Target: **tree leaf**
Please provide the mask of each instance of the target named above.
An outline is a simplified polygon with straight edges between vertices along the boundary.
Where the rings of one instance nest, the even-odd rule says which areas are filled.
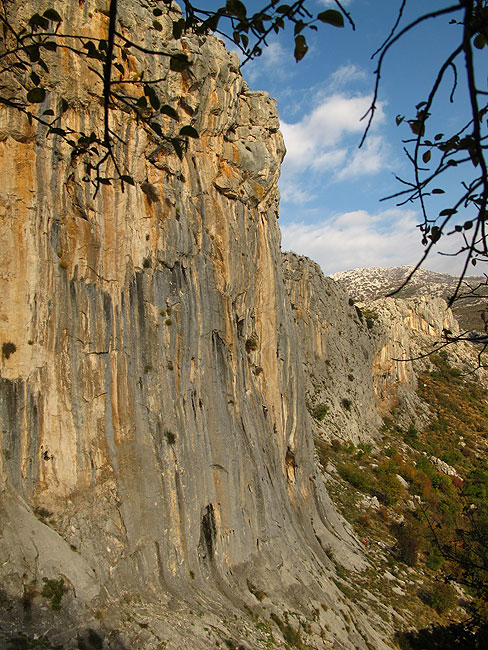
[[[440,188],[436,188],[432,190],[432,194],[442,194],[446,192],[442,189]]]
[[[146,96],[141,96],[136,103],[136,107],[137,106],[141,108],[147,108],[147,100]]]
[[[205,21],[202,25],[203,26],[210,31],[216,31],[218,26],[219,21],[221,17],[218,13],[216,13]]]
[[[59,108],[60,114],[63,114],[68,108],[68,103],[63,97],[60,102],[60,106]]]
[[[436,242],[441,238],[442,233],[441,229],[437,226],[433,226],[431,232],[430,238],[434,244]]]
[[[430,161],[431,157],[431,151],[429,150],[423,153],[422,159],[424,163],[428,163]]]
[[[162,128],[160,124],[156,122],[151,122],[150,125],[154,132],[155,132],[161,137],[163,137],[163,132]]]
[[[182,72],[188,69],[192,65],[188,58],[185,54],[178,53],[170,57],[170,70],[177,72]]]
[[[47,65],[43,59],[39,58],[38,63],[39,66],[48,74],[49,74],[49,69]]]
[[[161,9],[157,8],[156,8],[154,9],[153,10],[153,15],[156,17],[158,17],[162,15],[163,13]]]
[[[47,109],[41,114],[44,116],[48,115],[49,116],[54,116],[54,111],[51,109]]]
[[[40,82],[40,78],[36,73],[34,70],[32,70],[30,76],[31,79],[33,83],[37,86],[38,86]]]
[[[127,175],[121,175],[120,178],[121,181],[129,184],[133,186],[135,186],[135,184],[134,180],[131,176]]]
[[[295,37],[295,44],[294,57],[298,63],[304,57],[308,50],[308,48],[305,37],[301,34]]]
[[[284,14],[285,14],[289,12],[291,8],[289,5],[285,4],[281,5],[275,10],[279,13]]]
[[[486,36],[482,33],[478,33],[476,37],[474,39],[473,43],[477,49],[482,49],[486,46],[487,42]]]
[[[60,23],[62,19],[58,12],[52,8],[48,8],[43,14],[44,17],[51,21]]]
[[[469,220],[463,224],[463,226],[464,230],[468,230],[472,228],[473,226],[473,221]]]
[[[450,216],[458,212],[457,211],[456,209],[443,209],[439,214],[439,216]]]
[[[57,44],[53,41],[45,41],[39,44],[41,46],[47,50],[50,51],[56,51],[57,49]]]
[[[46,94],[45,88],[35,87],[30,90],[27,94],[27,101],[30,103],[40,103],[44,101]]]
[[[49,24],[49,23],[48,19],[36,13],[29,20],[29,25],[32,29],[34,31],[38,28],[44,29],[44,30],[48,28]]]
[[[160,32],[162,31],[163,27],[161,23],[159,21],[155,20],[153,22],[153,28]]]
[[[227,0],[225,8],[226,12],[230,15],[233,15],[237,17],[242,20],[246,18],[247,10],[244,4],[239,0]]]
[[[425,125],[423,121],[421,120],[409,120],[408,123],[413,134],[423,136],[425,132]]]
[[[160,109],[160,113],[164,114],[177,121],[179,121],[179,117],[177,112],[174,108],[169,105],[165,104]]]
[[[159,110],[160,106],[160,101],[155,92],[154,92],[149,95],[150,104],[154,110]]]
[[[34,63],[38,61],[40,56],[40,53],[38,45],[34,44],[25,47],[25,50],[28,56],[30,61]]]
[[[180,136],[187,136],[193,138],[199,138],[199,135],[195,128],[189,125],[183,127],[182,128],[179,133]]]
[[[182,146],[180,141],[176,138],[171,138],[171,142],[176,153],[180,160],[182,160],[184,154]]]
[[[54,134],[59,135],[63,137],[66,135],[66,131],[63,129],[56,127],[51,127],[49,130],[49,134]]]
[[[324,23],[329,24],[336,27],[344,27],[344,18],[341,12],[331,9],[332,10],[327,10],[318,14],[317,19]]]
[[[173,38],[178,39],[180,39],[182,35],[185,28],[185,20],[182,18],[177,21],[174,21],[172,26]]]

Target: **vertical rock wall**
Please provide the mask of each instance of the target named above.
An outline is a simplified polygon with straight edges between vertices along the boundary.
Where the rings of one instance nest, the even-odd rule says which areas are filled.
[[[0,532],[1,574],[6,592],[24,599],[28,591],[39,604],[42,580],[63,578],[73,616],[92,617],[119,602],[111,620],[121,616],[120,603],[199,599],[201,608],[221,601],[241,609],[249,599],[248,577],[303,608],[311,594],[338,593],[325,576],[327,539],[337,546],[337,556],[358,563],[343,542],[347,536],[316,479],[294,324],[281,273],[277,180],[284,149],[274,101],[265,93],[250,92],[238,71],[238,61],[216,38],[184,38],[168,47],[188,53],[194,64],[188,73],[170,72],[167,58],[135,57],[128,63],[163,78],[159,92],[200,134],[180,161],[172,148],[157,143],[146,129],[121,111],[111,111],[111,127],[121,137],[116,156],[136,185],[103,185],[97,193],[83,180],[84,170],[61,139],[12,110],[3,109],[0,118],[0,163],[3,186],[0,194],[1,288],[0,342],[3,346],[0,385],[2,516],[10,524]],[[79,72],[77,60],[66,52],[51,62],[50,88],[39,110],[55,109],[61,96],[70,104],[62,124],[79,131],[99,128],[102,111],[98,78]],[[106,34],[106,3],[54,3],[72,33]],[[163,32],[147,30],[148,8],[145,2],[120,2],[121,31],[141,36],[146,47],[158,48],[171,31],[171,18],[162,16]],[[44,7],[32,1],[19,10],[25,17]],[[350,633],[340,625],[336,631],[347,646]],[[154,647],[138,639],[133,647]],[[183,631],[173,630],[174,638],[184,638]],[[207,647],[194,637],[193,647]]]

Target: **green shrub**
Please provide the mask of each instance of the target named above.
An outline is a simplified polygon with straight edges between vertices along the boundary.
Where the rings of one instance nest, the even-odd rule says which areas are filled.
[[[430,552],[426,563],[427,567],[434,572],[439,570],[444,563],[444,559],[437,548],[433,548]]]
[[[58,580],[43,578],[44,585],[41,592],[41,595],[51,602],[51,608],[56,611],[61,609],[61,601],[64,594],[67,590],[62,577]]]
[[[419,432],[413,424],[410,424],[408,429],[404,436],[404,442],[413,448],[417,450],[419,442]]]
[[[304,649],[305,647],[302,641],[300,631],[295,629],[287,622],[282,621],[275,613],[271,613],[271,618],[277,625],[281,631],[284,639],[287,644],[300,650]]]
[[[339,473],[341,477],[362,492],[370,492],[372,488],[372,482],[370,476],[360,469],[353,463],[343,463],[337,467]]]
[[[252,583],[248,580],[247,581],[247,585],[248,589],[252,595],[254,595],[257,600],[261,602],[267,595],[267,594],[264,590],[259,589]]]
[[[341,403],[344,409],[348,411],[350,411],[352,406],[352,402],[351,400],[347,398],[343,398],[341,401]]]
[[[403,492],[402,486],[395,475],[390,473],[384,473],[380,472],[378,475],[378,482],[375,490],[375,494],[382,503],[387,506],[393,505],[397,503]]]
[[[11,342],[4,342],[2,345],[2,356],[7,359],[13,354],[16,350],[17,349],[15,344]]]
[[[396,528],[396,542],[395,549],[400,560],[409,566],[413,567],[417,565],[419,551],[421,550],[421,541],[423,538],[423,532],[419,523],[412,518],[406,520]]]
[[[441,615],[447,612],[455,606],[457,599],[456,594],[452,586],[446,583],[441,583],[431,587],[425,595],[427,603]]]
[[[258,349],[258,339],[256,335],[253,335],[246,340],[245,345],[246,352],[250,353],[248,352],[254,351]]]
[[[324,469],[327,465],[328,459],[330,451],[330,448],[328,444],[318,438],[314,438],[314,442],[315,448],[321,464]]]
[[[320,421],[324,420],[324,419],[327,414],[329,410],[328,406],[322,403],[313,407],[311,414],[316,420]]]

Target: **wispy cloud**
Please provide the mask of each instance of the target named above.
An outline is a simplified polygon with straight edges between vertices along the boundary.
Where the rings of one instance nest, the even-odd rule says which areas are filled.
[[[242,70],[244,78],[251,84],[255,84],[258,79],[267,79],[272,75],[274,79],[278,78],[283,80],[290,77],[290,64],[292,61],[292,51],[288,51],[279,41],[272,41],[264,48],[261,56],[246,63]]]
[[[319,4],[324,6],[327,7],[333,7],[338,8],[337,3],[333,0],[319,0]],[[341,0],[341,4],[345,7],[351,4],[352,0]]]
[[[356,148],[350,157],[347,163],[337,174],[337,180],[343,180],[360,176],[374,174],[388,167],[389,152],[389,148],[387,143],[383,137],[375,135],[371,135],[366,139],[365,143],[361,149]]]
[[[311,225],[298,222],[287,224],[281,224],[282,238],[282,248],[310,257],[320,265],[326,274],[355,268],[384,267],[415,264],[420,260],[423,250],[420,240],[419,230],[415,227],[419,219],[414,211],[394,208],[373,215],[363,210],[344,213]],[[432,254],[425,266],[430,269],[455,274],[459,271],[456,259]]]
[[[303,189],[299,184],[296,184],[291,180],[285,184],[283,188],[280,189],[281,199],[283,201],[301,205],[314,201],[318,196],[314,193],[309,192]]]
[[[356,82],[366,80],[369,78],[367,72],[354,64],[340,66],[330,77],[330,83],[338,88],[343,87],[352,82]]]
[[[376,133],[370,136],[361,150],[357,149],[360,135],[364,128],[364,122],[360,120],[370,106],[371,96],[358,94],[350,96],[344,93],[336,93],[322,99],[315,108],[298,122],[293,124],[282,122],[281,127],[287,151],[283,167],[283,181],[279,184],[284,189],[286,180],[294,178],[296,184],[298,175],[304,172],[330,170],[334,172],[332,179],[340,181],[350,178],[376,173],[388,167],[389,148],[384,138]],[[375,115],[375,130],[384,120],[384,112],[380,104]]]

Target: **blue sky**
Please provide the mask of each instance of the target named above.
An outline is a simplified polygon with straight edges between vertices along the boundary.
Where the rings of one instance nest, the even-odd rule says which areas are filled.
[[[423,253],[417,226],[420,220],[417,204],[397,207],[395,200],[380,202],[381,198],[401,189],[393,174],[410,179],[410,166],[403,152],[402,138],[412,136],[407,125],[396,126],[395,116],[400,113],[414,118],[416,104],[425,99],[439,65],[450,52],[450,46],[456,41],[459,27],[449,24],[449,18],[437,19],[417,30],[392,50],[386,62],[380,89],[380,102],[372,129],[362,149],[357,149],[366,123],[359,121],[369,105],[374,83],[372,54],[388,34],[397,16],[400,0],[349,0],[343,3],[350,11],[356,23],[356,31],[321,25],[318,33],[307,32],[309,51],[300,63],[293,59],[293,35],[282,35],[272,39],[260,59],[246,64],[242,71],[251,88],[265,90],[277,99],[282,131],[288,152],[282,167],[280,221],[284,249],[307,255],[319,263],[326,274],[350,268],[415,264]],[[441,256],[433,253],[423,268],[456,274],[461,268],[461,258]],[[409,0],[406,19],[447,4],[438,0]],[[463,108],[445,101],[439,109],[438,118],[444,132]],[[432,204],[436,213],[450,205],[448,199],[454,195],[448,192]],[[311,0],[310,7],[317,12],[334,5],[330,0]],[[454,237],[446,237],[442,250],[453,250]],[[459,186],[459,179],[453,176],[450,182],[451,193]],[[471,270],[478,274],[484,270],[479,266]],[[442,96],[446,98],[450,89],[445,87]]]

